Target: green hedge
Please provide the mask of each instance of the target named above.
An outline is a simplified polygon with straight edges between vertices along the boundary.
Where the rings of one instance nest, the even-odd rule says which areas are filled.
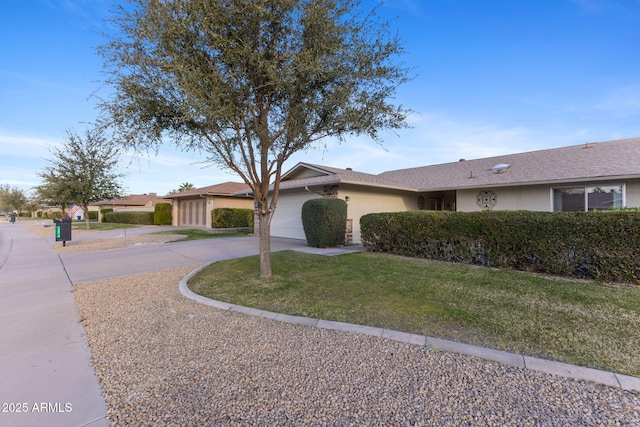
[[[255,232],[255,223],[254,210],[250,209],[246,209],[249,211],[251,211],[247,213],[247,221],[249,224],[250,232],[253,233]]]
[[[171,203],[159,203],[155,205],[154,216],[154,225],[172,225],[172,207]]]
[[[113,209],[111,208],[103,208],[105,209],[101,209],[100,211],[102,218],[102,222],[107,222],[106,215],[109,213],[113,212]]]
[[[154,212],[132,211],[128,211],[126,212],[109,212],[104,215],[105,222],[112,223],[133,224],[154,225]]]
[[[369,214],[361,218],[361,238],[364,245],[371,250],[394,253],[401,255],[516,269],[606,281],[640,283],[640,212],[634,211],[567,212],[495,211],[471,212],[416,211],[397,213]]]
[[[219,208],[217,209],[213,209],[211,213],[212,223],[212,228],[238,228],[253,227],[253,210],[245,208]]]
[[[98,217],[98,211],[89,211],[88,214],[90,220],[97,221]]]
[[[48,219],[61,218],[63,215],[63,213],[59,211],[54,211],[52,212],[44,212],[42,215],[43,219]]]
[[[335,198],[318,198],[306,201],[303,205],[301,214],[303,226],[308,245],[312,247],[336,247],[344,244],[346,231],[347,211],[347,205],[344,200]]]

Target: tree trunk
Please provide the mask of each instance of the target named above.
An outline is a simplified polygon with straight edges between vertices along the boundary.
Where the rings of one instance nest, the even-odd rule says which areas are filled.
[[[264,213],[261,208],[259,211],[259,225],[260,247],[260,269],[262,278],[268,278],[272,276],[270,241],[270,230],[271,212]]]
[[[83,210],[85,219],[85,224],[86,230],[90,230],[90,226],[89,211],[88,205],[84,205],[86,206],[83,206]]]

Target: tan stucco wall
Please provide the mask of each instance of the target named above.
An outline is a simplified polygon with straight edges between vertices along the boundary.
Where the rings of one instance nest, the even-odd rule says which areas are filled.
[[[587,181],[578,183],[513,187],[507,187],[480,189],[466,190],[458,190],[457,195],[457,210],[465,212],[476,211],[482,210],[476,204],[477,195],[480,191],[489,190],[495,192],[497,203],[493,210],[518,210],[549,211],[553,211],[552,192],[554,188],[558,188],[576,186],[588,186],[598,184],[602,185],[613,184],[625,184],[625,203],[626,207],[640,207],[640,180],[616,180],[614,181]]]
[[[457,210],[464,212],[478,211],[482,210],[477,204],[477,196],[480,191],[493,191],[496,195],[497,205],[492,209],[497,210],[519,210],[548,211],[552,211],[551,200],[550,186],[546,185],[538,186],[514,187],[489,188],[485,189],[458,190],[457,195]]]
[[[397,212],[417,209],[417,193],[412,193],[378,189],[375,193],[368,191],[363,187],[341,185],[339,190],[338,197],[342,199],[349,198],[348,204],[347,218],[353,220],[353,243],[361,244],[360,219],[363,215],[370,213],[389,212]]]
[[[254,203],[252,198],[245,198],[223,197],[213,197],[213,198],[208,199],[212,201],[213,209],[222,208],[232,208],[253,209]]]

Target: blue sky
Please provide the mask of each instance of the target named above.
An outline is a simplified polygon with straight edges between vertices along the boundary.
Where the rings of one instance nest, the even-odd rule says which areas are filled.
[[[640,0],[387,0],[378,11],[392,20],[408,52],[404,63],[415,68],[416,78],[399,90],[396,101],[416,112],[408,119],[412,127],[397,134],[383,132],[383,147],[365,138],[353,138],[342,144],[325,140],[326,150],[320,147],[294,156],[284,168],[293,167],[299,160],[372,173],[398,169],[585,143],[640,136]],[[96,117],[94,92],[106,96],[109,89],[102,87],[102,59],[96,55],[94,48],[105,41],[99,34],[110,30],[106,22],[114,0],[0,0],[0,183],[28,190],[41,182],[36,174],[47,165],[51,147],[64,141],[67,128],[80,131]],[[179,152],[169,146],[138,160],[123,156],[120,171],[128,176],[123,182],[128,193],[166,193],[187,181],[199,187],[239,179],[232,174],[214,167],[203,168],[196,154]],[[379,1],[363,0],[363,4],[373,6]]]

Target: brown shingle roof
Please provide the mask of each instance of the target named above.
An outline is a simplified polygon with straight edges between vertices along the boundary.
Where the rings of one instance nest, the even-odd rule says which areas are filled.
[[[640,176],[640,137],[627,139],[587,144],[465,161],[384,172],[379,177],[399,182],[421,191],[544,183],[553,183],[585,180],[612,179],[634,176]],[[501,173],[495,173],[490,169],[499,164],[507,164],[511,166]]]
[[[160,197],[154,194],[134,194],[117,199],[105,200],[94,203],[91,205],[100,206],[106,205],[127,206],[153,206],[158,203],[167,203],[170,201],[166,198]]]
[[[199,196],[202,195],[211,195],[230,196],[236,193],[250,190],[250,187],[246,183],[232,182],[226,182],[224,183],[218,184],[180,192],[165,196],[166,198],[171,199]]]

